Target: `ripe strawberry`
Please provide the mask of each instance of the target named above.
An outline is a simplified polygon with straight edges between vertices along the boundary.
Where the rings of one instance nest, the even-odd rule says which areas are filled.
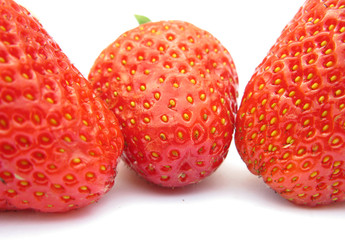
[[[167,187],[177,187],[197,182],[214,172],[226,156],[232,139],[238,80],[233,61],[227,50],[209,33],[183,21],[162,21],[160,22],[148,22],[123,34],[103,51],[95,62],[89,76],[95,90],[118,117],[126,142],[123,157],[131,168],[150,182]]]
[[[32,209],[45,212],[62,212],[81,207],[96,201],[113,186],[117,159],[123,147],[123,139],[116,119],[113,113],[108,110],[101,99],[95,98],[92,92],[90,83],[78,72],[36,19],[32,17],[28,11],[11,0],[0,0],[0,209],[9,210]]]
[[[345,124],[345,54],[345,2],[332,0],[325,1],[315,0],[307,0],[294,18],[285,28],[276,43],[271,49],[268,55],[258,67],[247,86],[237,115],[235,140],[237,148],[242,158],[251,172],[262,177],[267,184],[283,197],[295,203],[309,206],[324,205],[344,200],[345,182],[344,156]]]

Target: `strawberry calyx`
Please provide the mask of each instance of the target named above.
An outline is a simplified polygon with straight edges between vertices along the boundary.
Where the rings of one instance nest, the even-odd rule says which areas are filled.
[[[134,15],[139,24],[140,25],[150,22],[152,21],[147,17],[142,15]]]

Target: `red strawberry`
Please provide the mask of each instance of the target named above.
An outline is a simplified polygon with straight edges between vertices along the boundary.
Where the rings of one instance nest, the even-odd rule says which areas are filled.
[[[292,21],[286,26],[276,43],[271,49],[268,55],[259,66],[246,88],[240,108],[237,115],[235,139],[237,148],[242,158],[251,172],[260,176],[273,189],[283,197],[295,203],[309,206],[324,205],[345,200],[345,168],[344,164],[345,150],[345,54],[345,1],[333,1],[307,0]]]
[[[146,23],[123,34],[101,53],[90,72],[89,78],[92,82],[95,90],[118,117],[126,142],[123,156],[126,162],[139,174],[149,181],[162,186],[171,187],[178,187],[197,182],[214,172],[223,161],[226,156],[232,139],[238,80],[233,61],[230,55],[220,42],[209,33],[183,21],[162,21]]]
[[[96,201],[113,186],[117,159],[123,147],[123,139],[114,114],[107,109],[102,100],[95,98],[91,90],[91,85],[74,67],[49,35],[45,31],[37,20],[32,17],[28,11],[11,0],[0,0],[0,210],[31,209],[46,212],[59,212],[66,211],[84,206]]]

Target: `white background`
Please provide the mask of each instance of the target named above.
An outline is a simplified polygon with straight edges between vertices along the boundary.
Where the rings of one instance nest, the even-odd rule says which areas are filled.
[[[62,214],[47,214],[27,212],[0,212],[0,240],[21,239],[19,240],[33,239],[37,240],[74,239],[161,239],[196,239],[323,239],[344,238],[343,228],[345,221],[345,203],[340,203],[325,207],[310,209],[296,206],[280,197],[265,185],[262,180],[250,174],[237,152],[233,142],[227,158],[215,174],[199,184],[180,189],[168,190],[151,185],[140,179],[122,163],[119,166],[115,187],[97,203],[82,209]],[[223,1],[217,0],[199,1],[176,0],[166,1],[140,0],[136,1],[92,0],[17,0],[35,15],[79,70],[86,76],[99,53],[122,33],[137,26],[134,14],[146,15],[153,21],[178,19],[187,21],[210,32],[220,40],[230,52],[235,62],[240,80],[240,101],[245,86],[255,69],[273,44],[286,24],[290,21],[305,0],[233,0]]]

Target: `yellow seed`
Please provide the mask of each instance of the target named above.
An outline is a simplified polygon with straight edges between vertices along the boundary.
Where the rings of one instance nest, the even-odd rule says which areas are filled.
[[[332,82],[336,80],[337,80],[337,76],[335,75],[333,75],[330,79],[331,83]]]
[[[340,141],[340,139],[339,138],[335,138],[332,142],[333,145],[335,145],[339,143]]]
[[[169,102],[170,105],[168,106],[174,107],[176,104],[175,100],[171,99]]]
[[[275,85],[279,85],[281,83],[281,79],[276,79],[274,83]]]
[[[13,97],[10,95],[6,95],[5,98],[7,102],[12,102],[13,101]]]
[[[5,76],[4,80],[7,82],[12,82],[13,81],[12,77],[8,76]]]
[[[276,67],[274,70],[274,73],[276,73],[280,71],[282,69],[280,67]]]
[[[279,131],[275,130],[271,133],[271,137],[273,137],[277,135],[279,133],[277,132]]]
[[[160,98],[160,93],[155,93],[154,96],[156,100],[159,100]]]
[[[87,141],[87,139],[84,135],[80,135],[80,139],[83,141]]]
[[[162,140],[166,140],[166,136],[163,132],[162,134],[161,132],[160,137]]]
[[[289,94],[289,97],[293,97],[295,95],[295,91],[291,91]]]
[[[311,87],[314,91],[316,89],[320,86],[319,85],[318,83],[314,83]]]
[[[305,149],[304,148],[300,148],[297,153],[299,155],[303,154],[305,151]]]
[[[298,82],[302,79],[299,75],[298,77],[296,77],[294,81],[297,83]]]
[[[305,103],[307,104],[304,104],[303,109],[306,110],[310,108],[310,104],[309,103]]]
[[[327,45],[327,41],[323,40],[325,41],[321,42],[321,47],[323,47]]]
[[[322,131],[327,131],[329,129],[329,125],[326,124],[322,129]]]
[[[259,118],[259,119],[261,122],[264,118],[264,114],[261,114]]]
[[[339,186],[340,182],[335,182],[335,183],[331,185],[334,187],[335,187]]]
[[[183,117],[185,120],[189,120],[190,118],[188,114],[186,112],[185,114],[184,112]]]
[[[145,135],[144,138],[146,141],[151,141],[151,137],[149,135]]]
[[[70,137],[66,136],[65,138],[64,136],[64,141],[69,142],[71,142],[72,141]]]
[[[179,131],[177,134],[177,135],[179,139],[183,139],[183,133]]]
[[[326,63],[326,67],[328,68],[332,66],[333,66],[333,61],[330,61]]]
[[[57,121],[54,119],[52,118],[48,121],[53,125],[57,125]]]
[[[341,164],[341,162],[339,161],[335,161],[337,162],[334,162],[333,166],[336,167],[340,166]]]
[[[193,99],[190,95],[189,97],[188,95],[187,100],[189,103],[193,103]]]
[[[136,122],[135,119],[131,119],[130,121],[132,125],[135,125]]]
[[[342,89],[341,91],[340,89],[336,91],[335,94],[337,96],[341,95],[342,93]]]
[[[328,113],[328,111],[324,111],[321,115],[322,117],[326,117]]]
[[[151,120],[147,117],[145,117],[144,120],[145,123],[149,123],[150,121]]]
[[[272,124],[276,123],[277,119],[278,118],[274,117],[270,120],[270,124]]]
[[[314,59],[310,59],[308,62],[308,64],[312,64],[316,61]]]
[[[331,53],[332,53],[332,49],[329,49],[325,51],[326,56],[327,55]]]
[[[277,103],[273,103],[271,106],[272,110],[277,104]]]
[[[292,69],[294,71],[296,71],[298,69],[298,65],[294,65]]]
[[[222,118],[221,120],[221,124],[224,125],[225,125],[226,121],[226,119]]]
[[[318,101],[321,103],[324,103],[322,102],[326,99],[325,98],[324,96],[321,96]]]
[[[306,126],[310,124],[310,120],[308,119],[304,121],[303,125]]]
[[[278,91],[278,94],[283,94],[285,90],[286,89],[282,88]]]
[[[290,155],[289,153],[286,153],[283,155],[283,159],[287,159]]]
[[[161,118],[163,122],[168,122],[168,117],[165,115],[164,114]]]
[[[80,164],[81,163],[81,159],[80,158],[76,158],[71,161],[75,164]]]
[[[214,134],[216,132],[216,128],[214,127],[212,127],[211,130],[211,134]]]
[[[151,155],[156,158],[159,157],[159,154],[155,152],[152,152]]]
[[[54,104],[54,100],[52,98],[48,97],[47,96],[46,101],[52,104]]]
[[[290,130],[292,128],[292,124],[288,124],[286,128],[286,130]]]

